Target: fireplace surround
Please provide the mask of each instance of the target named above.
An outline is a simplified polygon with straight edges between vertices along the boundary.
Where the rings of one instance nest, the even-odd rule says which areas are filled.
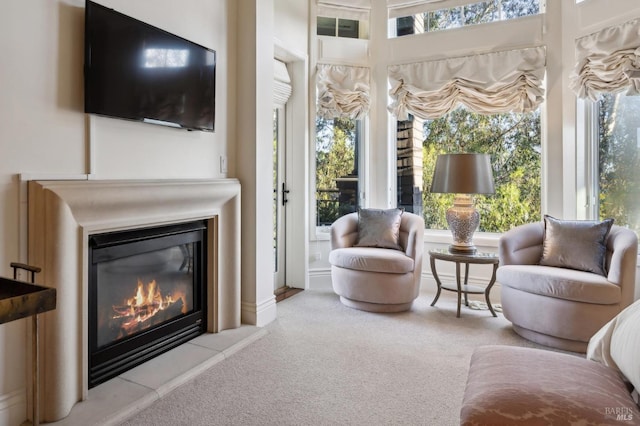
[[[47,422],[60,420],[69,414],[74,405],[87,397],[89,386],[89,337],[88,328],[89,306],[89,242],[92,235],[144,228],[166,226],[191,221],[201,221],[206,224],[207,255],[204,260],[206,269],[205,331],[210,333],[240,327],[240,184],[236,179],[213,180],[128,180],[106,181],[93,180],[75,181],[28,181],[28,262],[41,267],[42,271],[37,277],[37,283],[57,288],[58,302],[56,310],[42,315],[39,348],[43,355],[40,360],[40,417]]]

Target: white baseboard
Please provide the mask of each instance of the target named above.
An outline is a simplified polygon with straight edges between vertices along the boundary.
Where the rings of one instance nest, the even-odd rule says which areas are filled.
[[[0,425],[19,425],[26,420],[26,412],[27,408],[26,403],[26,389],[24,388],[0,396]]]
[[[244,324],[254,325],[259,327],[263,327],[276,319],[277,315],[275,297],[271,297],[259,304],[241,301],[241,322]]]
[[[315,269],[309,269],[309,290],[332,290],[331,276],[331,272],[330,268],[319,268]]]

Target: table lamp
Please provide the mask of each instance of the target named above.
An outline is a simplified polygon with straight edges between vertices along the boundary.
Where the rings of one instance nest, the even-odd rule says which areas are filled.
[[[431,193],[456,193],[453,206],[447,210],[446,219],[453,236],[453,243],[449,248],[450,253],[471,254],[476,253],[476,248],[473,242],[473,235],[479,224],[480,215],[474,206],[471,194],[491,194],[495,192],[489,154],[477,154],[462,153],[458,154],[444,154],[437,157],[431,188]]]

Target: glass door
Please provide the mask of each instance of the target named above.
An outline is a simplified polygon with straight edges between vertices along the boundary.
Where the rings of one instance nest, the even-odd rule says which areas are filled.
[[[285,169],[285,116],[283,107],[275,107],[273,114],[273,243],[274,257],[274,291],[284,288],[286,284],[286,270],[285,266],[286,250],[286,225],[286,216],[285,209],[289,192],[287,186]]]

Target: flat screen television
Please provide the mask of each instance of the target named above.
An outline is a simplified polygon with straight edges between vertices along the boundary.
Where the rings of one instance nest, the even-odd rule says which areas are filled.
[[[87,0],[85,15],[85,57],[84,70],[85,112],[105,116],[146,122],[191,130],[213,131],[215,122],[215,92],[216,52],[210,49],[91,1]]]

